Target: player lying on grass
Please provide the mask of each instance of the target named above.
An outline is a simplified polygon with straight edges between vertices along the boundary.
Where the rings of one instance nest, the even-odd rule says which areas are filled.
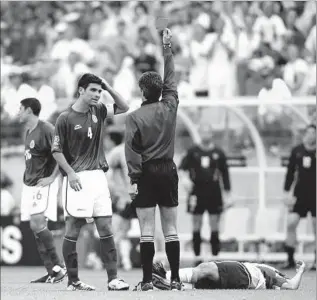
[[[295,290],[299,287],[305,268],[305,263],[301,261],[297,262],[296,269],[296,275],[292,278],[287,277],[276,269],[266,264],[250,263],[242,263],[235,261],[225,261],[221,262],[210,262],[202,263],[194,268],[183,268],[179,270],[180,280],[184,283],[192,284],[192,289],[282,289]],[[153,285],[160,290],[170,290],[170,271],[166,271],[161,261],[153,264]]]

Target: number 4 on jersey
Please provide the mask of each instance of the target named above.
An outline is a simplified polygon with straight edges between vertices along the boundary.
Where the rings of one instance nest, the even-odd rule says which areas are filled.
[[[88,136],[91,140],[92,138],[92,131],[91,127],[88,127]]]

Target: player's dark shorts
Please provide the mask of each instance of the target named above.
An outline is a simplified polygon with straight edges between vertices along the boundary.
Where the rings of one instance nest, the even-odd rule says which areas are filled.
[[[311,212],[312,216],[315,217],[316,217],[316,196],[315,191],[310,193],[308,190],[305,194],[297,196],[297,199],[294,206],[292,210],[292,212],[297,213],[301,218],[305,218],[306,217],[308,212]]]
[[[230,261],[225,262],[215,262],[218,268],[219,276],[219,281],[215,282],[211,280],[206,278],[198,281],[195,285],[195,289],[248,289],[251,283],[251,276],[249,272],[243,264],[238,262]]]
[[[174,207],[178,206],[178,178],[177,169],[175,163],[171,160],[153,160],[142,165],[142,175],[138,182],[138,193],[133,203],[133,207],[145,208],[154,207],[157,205],[167,207]]]
[[[217,215],[222,213],[223,208],[223,204],[221,190],[219,185],[212,186],[209,184],[205,185],[195,185],[191,194],[188,200],[187,212],[198,215],[202,214],[207,210],[209,214],[213,214]],[[191,199],[191,195],[195,195],[197,198],[197,202],[192,204]]]

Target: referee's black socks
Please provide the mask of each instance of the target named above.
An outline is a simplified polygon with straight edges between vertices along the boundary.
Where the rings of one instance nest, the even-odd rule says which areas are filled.
[[[165,237],[165,244],[166,254],[170,265],[171,273],[171,281],[180,281],[179,275],[180,255],[180,246],[179,239],[177,234],[173,234],[175,235],[170,235]]]
[[[145,235],[140,237],[140,251],[141,261],[143,272],[143,283],[150,282],[152,282],[152,270],[153,260],[155,252],[154,241],[154,237],[152,236],[145,236]]]
[[[193,234],[193,248],[195,256],[199,256],[200,255],[201,245],[201,238],[200,231],[194,231]]]
[[[212,231],[211,233],[210,242],[212,249],[212,254],[216,256],[217,255],[218,255],[220,251],[220,247],[219,232],[217,231]]]

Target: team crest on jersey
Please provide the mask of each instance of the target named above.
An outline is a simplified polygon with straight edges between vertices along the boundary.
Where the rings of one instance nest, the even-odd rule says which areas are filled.
[[[218,160],[219,158],[219,154],[218,153],[214,153],[213,152],[212,157],[214,160]]]
[[[94,123],[97,123],[98,121],[97,117],[94,115],[92,115],[92,119]]]
[[[35,145],[35,143],[33,139],[30,143],[30,145],[29,145],[31,149],[33,149]]]
[[[303,159],[302,164],[303,162],[303,167],[306,168],[310,168],[311,166],[311,157],[307,156],[304,156]]]

